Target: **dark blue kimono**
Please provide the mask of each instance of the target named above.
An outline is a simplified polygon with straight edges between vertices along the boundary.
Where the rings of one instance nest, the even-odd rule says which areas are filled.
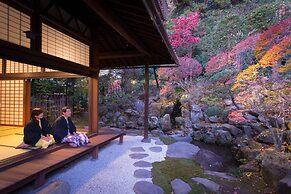
[[[24,128],[24,137],[23,139],[24,143],[34,146],[38,142],[41,137],[41,135],[46,136],[47,134],[51,134],[52,129],[48,121],[44,118],[41,119],[41,124],[42,128],[40,128],[39,123],[38,121],[34,119],[30,120]]]
[[[72,118],[68,118],[68,124],[67,122],[65,118],[66,117],[61,116],[60,117],[56,119],[52,126],[53,134],[54,138],[57,143],[61,143],[62,139],[68,135],[68,133],[73,134],[75,131],[76,133],[76,128],[74,124],[71,119]]]

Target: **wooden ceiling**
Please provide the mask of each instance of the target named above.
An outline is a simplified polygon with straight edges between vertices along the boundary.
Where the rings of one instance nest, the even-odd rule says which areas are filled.
[[[43,22],[89,45],[95,50],[93,53],[94,63],[93,68],[97,67],[100,69],[144,67],[145,64],[152,66],[175,66],[177,63],[177,58],[172,49],[162,22],[164,16],[162,10],[159,5],[164,4],[163,0],[155,1],[157,0],[10,0],[4,2],[17,7],[30,15],[37,10],[40,15]]]

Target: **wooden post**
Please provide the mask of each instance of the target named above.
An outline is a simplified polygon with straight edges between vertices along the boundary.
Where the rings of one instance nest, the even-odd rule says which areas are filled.
[[[28,122],[30,119],[31,100],[31,81],[29,80],[24,80],[24,89],[23,104],[24,104],[23,109],[23,126],[25,126]]]
[[[98,101],[99,97],[98,93],[99,87],[99,79],[91,78],[89,78],[89,106],[89,131],[92,132],[96,132],[98,135],[99,130],[99,126],[98,123],[99,119],[98,114]]]
[[[149,65],[146,65],[145,68],[145,82],[144,87],[145,91],[144,102],[144,139],[141,141],[145,142],[148,142],[149,138],[148,140],[148,132],[149,124],[148,120],[149,110]]]
[[[99,130],[99,117],[98,113],[99,113],[98,109],[99,95],[99,74],[100,70],[99,65],[99,54],[97,48],[98,41],[95,34],[97,29],[94,25],[92,28],[92,43],[90,46],[90,59],[89,66],[97,69],[97,74],[96,78],[89,78],[89,100],[88,104],[89,110],[89,130],[90,132],[94,132],[98,134]]]

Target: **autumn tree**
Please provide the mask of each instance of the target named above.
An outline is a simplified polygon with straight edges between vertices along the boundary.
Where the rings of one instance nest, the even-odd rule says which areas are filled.
[[[161,68],[158,70],[158,74],[159,78],[164,84],[160,93],[165,94],[174,90],[174,88],[179,88],[183,90],[184,91],[188,91],[189,93],[189,88],[192,86],[194,78],[201,74],[202,70],[202,67],[200,63],[195,59],[187,57],[180,57],[179,60],[180,66],[173,68]]]
[[[187,14],[188,15],[177,17],[179,18],[175,18],[168,22],[169,30],[170,41],[176,52],[180,50],[185,50],[185,52],[188,57],[191,57],[192,53],[192,48],[193,44],[198,43],[200,39],[195,35],[195,31],[196,31],[199,24],[199,14],[196,12],[191,12]],[[181,54],[183,56],[186,54]]]

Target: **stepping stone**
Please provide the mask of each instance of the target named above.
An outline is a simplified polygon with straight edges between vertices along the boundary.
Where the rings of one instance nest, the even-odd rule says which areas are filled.
[[[180,179],[176,179],[172,181],[171,180],[171,185],[175,194],[188,194],[192,189],[189,185]]]
[[[157,147],[150,147],[149,150],[153,152],[161,152],[162,150],[162,148],[160,147],[155,146]]]
[[[144,148],[142,147],[134,147],[130,149],[132,152],[145,152]]]
[[[206,170],[204,173],[208,175],[214,176],[216,177],[223,178],[229,180],[239,180],[236,178],[231,176],[226,173],[221,172],[211,171]]]
[[[148,154],[135,153],[133,154],[128,155],[133,159],[142,159],[150,155]]]
[[[137,169],[139,170],[135,170],[134,173],[134,177],[139,178],[151,178],[152,176],[152,175],[151,171],[143,169]]]
[[[214,192],[218,192],[220,188],[220,187],[221,186],[216,183],[207,179],[203,178],[195,177],[196,178],[191,178],[191,180],[200,184],[201,184],[208,189]]]
[[[140,181],[136,183],[135,184],[133,190],[136,194],[164,194],[164,190],[160,187],[152,183],[145,181]]]
[[[142,161],[138,161],[133,164],[135,167],[152,167],[152,164],[150,162]]]
[[[157,145],[166,145],[160,140],[158,140],[154,143]]]
[[[183,142],[177,142],[168,146],[167,154],[166,152],[167,157],[178,158],[186,158],[190,159],[198,153],[200,149],[199,147],[189,143]]]

